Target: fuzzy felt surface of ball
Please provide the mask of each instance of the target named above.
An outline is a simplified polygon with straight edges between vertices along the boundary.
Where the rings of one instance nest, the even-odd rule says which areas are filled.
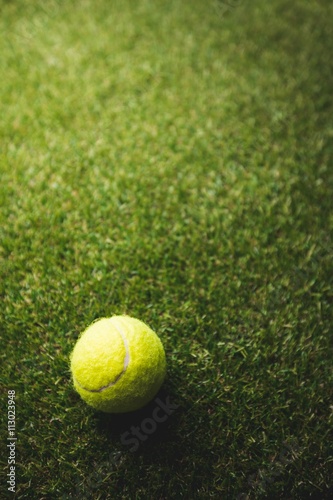
[[[129,316],[114,316],[107,318],[101,318],[90,325],[79,338],[70,356],[70,366],[74,387],[86,403],[96,409],[109,413],[119,413],[133,411],[145,406],[156,394],[160,388],[164,380],[166,372],[166,360],[163,346],[158,336],[144,322]]]

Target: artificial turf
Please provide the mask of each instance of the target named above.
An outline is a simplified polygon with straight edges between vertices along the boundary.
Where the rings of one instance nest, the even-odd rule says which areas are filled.
[[[186,499],[332,498],[333,457],[332,338],[333,130],[332,107],[333,69],[332,2],[323,0],[184,1],[28,0],[0,1],[0,103],[0,252],[1,418],[1,498]],[[84,404],[72,388],[68,357],[81,331],[97,317],[126,313],[144,320],[158,333],[165,347],[168,363],[167,378],[158,399],[140,411],[122,416],[100,414]],[[8,391],[16,391],[15,495],[8,490]],[[144,434],[159,402],[170,402],[168,418]],[[139,428],[138,447],[125,441]]]

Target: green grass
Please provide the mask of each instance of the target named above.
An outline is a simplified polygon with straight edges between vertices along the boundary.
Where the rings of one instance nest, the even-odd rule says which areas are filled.
[[[1,498],[15,497],[7,491],[7,390],[16,390],[16,498],[189,499],[330,498],[333,474],[332,429],[332,344],[333,236],[332,3],[327,0],[259,0],[238,2],[200,1],[97,0],[1,1],[0,25],[0,103],[0,250],[1,412],[2,418]],[[168,373],[161,396],[179,406],[135,452],[121,442],[122,434],[151,416],[156,403],[122,418],[100,414],[87,407],[73,390],[68,365],[69,355],[80,332],[97,317],[124,313],[141,318],[157,331],[167,351]]]

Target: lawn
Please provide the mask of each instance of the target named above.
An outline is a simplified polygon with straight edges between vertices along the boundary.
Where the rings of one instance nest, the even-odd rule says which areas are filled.
[[[225,0],[136,0],[34,0],[0,0],[0,237],[1,441],[0,498],[35,499],[225,499],[324,499],[333,497],[333,329],[333,169],[333,4],[328,0]],[[68,360],[79,334],[95,319],[115,314],[127,314],[145,321],[162,339],[167,359],[167,377],[157,397],[142,410],[122,415],[103,414],[87,406],[73,389]],[[157,411],[167,417],[156,423]]]

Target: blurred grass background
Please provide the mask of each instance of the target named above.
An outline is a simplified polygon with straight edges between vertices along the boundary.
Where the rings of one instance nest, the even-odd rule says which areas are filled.
[[[0,121],[0,270],[2,366],[1,385],[2,444],[7,438],[7,390],[16,390],[17,419],[17,498],[167,499],[172,498],[329,498],[332,494],[332,194],[332,83],[332,3],[327,0],[209,2],[72,0],[1,1],[0,25],[1,116]],[[87,407],[72,389],[67,359],[80,332],[97,317],[124,313],[140,318],[156,330],[166,348],[169,372],[161,394],[179,406],[134,453],[121,442],[121,434],[151,416],[154,403],[139,412],[120,417],[102,415]],[[7,454],[1,458],[1,491],[6,495]]]

